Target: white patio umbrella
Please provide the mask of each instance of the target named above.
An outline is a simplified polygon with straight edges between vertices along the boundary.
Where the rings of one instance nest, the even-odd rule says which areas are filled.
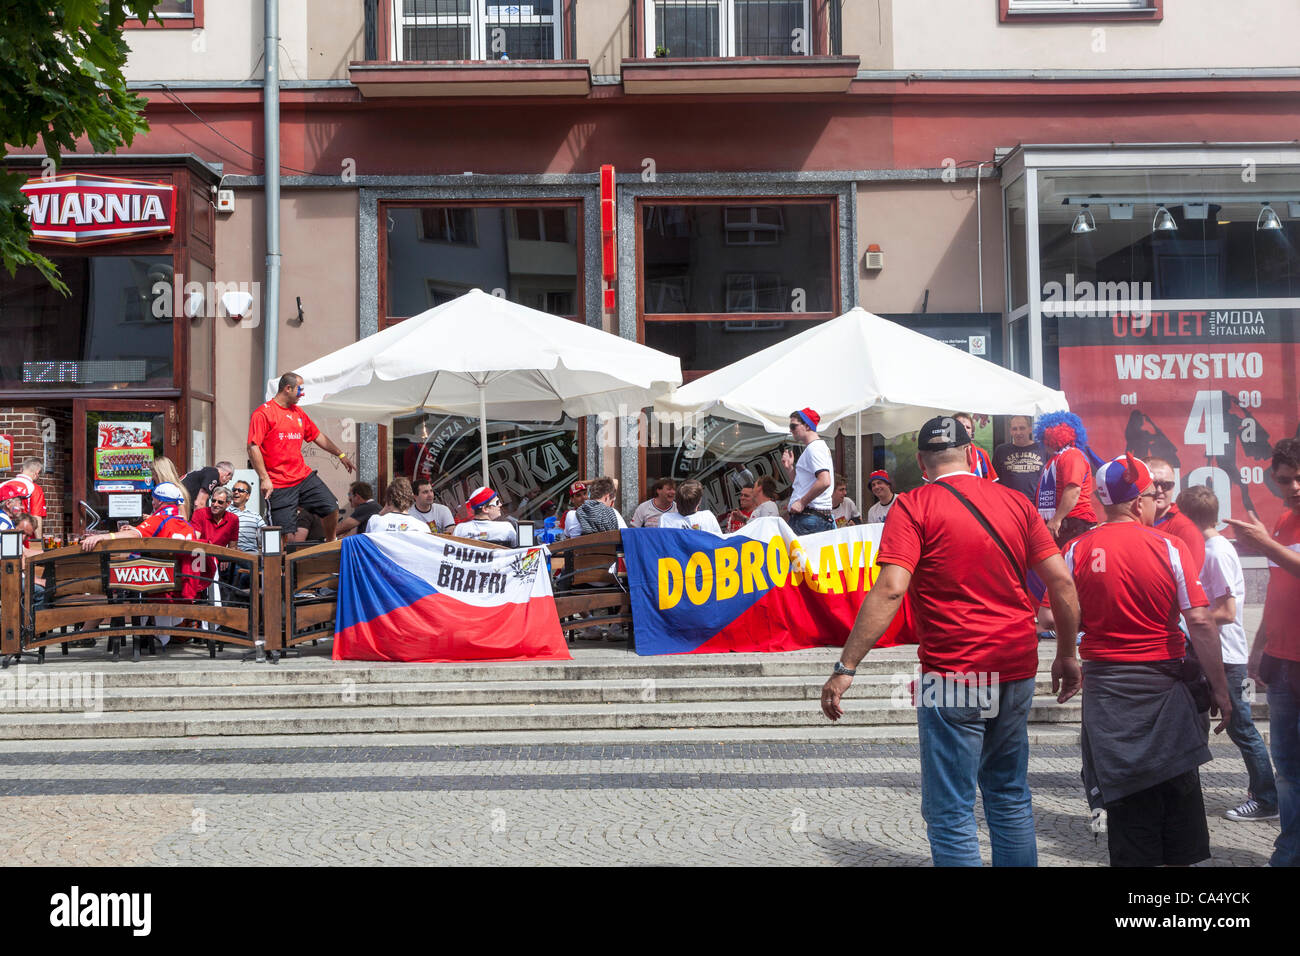
[[[786,433],[792,410],[811,406],[822,416],[819,431],[822,435],[879,433],[888,438],[916,430],[930,417],[955,411],[1002,415],[1032,415],[1069,408],[1064,393],[857,307],[846,313],[682,386],[655,403],[657,412],[717,416],[756,424],[773,433]]]
[[[553,421],[565,414],[575,417],[601,413],[634,415],[683,380],[678,358],[574,321],[559,318],[474,289],[463,295],[294,370],[305,379],[302,404],[316,413],[389,425],[395,417],[430,412],[479,418],[483,482],[488,485],[486,419]],[[274,383],[268,383],[268,395],[274,394]]]

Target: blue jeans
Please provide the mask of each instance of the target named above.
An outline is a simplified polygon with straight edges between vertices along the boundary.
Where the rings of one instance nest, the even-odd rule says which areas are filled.
[[[1290,679],[1299,683],[1296,672],[1300,667],[1300,662],[1282,661],[1281,675],[1267,688],[1271,752],[1276,773],[1281,832],[1275,842],[1275,850],[1270,860],[1270,866],[1289,867],[1300,866],[1300,697],[1288,684],[1288,670]]]
[[[1032,700],[1035,678],[999,683],[997,716],[982,718],[978,707],[918,706],[918,718],[922,783],[922,812],[935,866],[981,866],[974,806],[977,782],[983,797],[985,816],[991,838],[993,866],[1037,866],[1037,852],[1031,798],[1027,783],[1028,744],[1027,719]]]
[[[804,511],[790,516],[787,522],[797,536],[809,535],[826,531],[833,530],[835,526],[833,521]]]
[[[1226,731],[1229,737],[1241,752],[1248,772],[1250,794],[1265,809],[1277,808],[1277,790],[1267,748],[1253,722],[1250,702],[1243,699],[1243,685],[1247,678],[1247,664],[1225,664],[1224,668],[1233,708]]]

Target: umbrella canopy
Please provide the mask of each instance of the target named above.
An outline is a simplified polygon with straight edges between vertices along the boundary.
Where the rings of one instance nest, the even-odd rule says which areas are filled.
[[[303,377],[304,393],[301,404],[320,414],[386,424],[400,416],[429,412],[480,418],[483,482],[488,485],[485,421],[489,418],[525,421],[555,421],[565,414],[575,417],[598,413],[633,414],[682,381],[680,359],[580,323],[547,314],[474,289],[459,297],[294,370]],[[275,382],[268,383],[268,398],[275,393]]]
[[[393,418],[427,411],[471,417],[479,415],[481,400],[492,418],[528,421],[553,421],[565,414],[575,417],[602,412],[617,413],[620,403],[631,416],[682,381],[679,359],[589,326],[544,313],[474,289],[463,295],[294,370],[305,379],[302,404],[317,413],[389,425]],[[268,383],[268,395],[275,393],[274,383]]]
[[[849,312],[702,377],[660,399],[654,406],[659,413],[711,415],[759,424],[771,433],[787,433],[791,411],[810,406],[821,415],[820,434],[880,434],[888,438],[916,430],[930,417],[955,411],[1002,415],[1032,415],[1069,409],[1065,394],[857,307]]]

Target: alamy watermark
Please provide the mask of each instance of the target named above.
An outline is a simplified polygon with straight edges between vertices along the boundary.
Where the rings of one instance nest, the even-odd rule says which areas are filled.
[[[921,672],[919,666],[913,672],[892,674],[891,705],[897,708],[967,708],[978,709],[980,718],[987,719],[998,716],[1000,701],[1000,674],[996,672]]]
[[[43,670],[33,670],[22,664],[0,672],[0,709],[14,708],[20,711],[43,710],[66,711],[81,710],[87,718],[99,717],[103,712],[104,688],[103,672]]]
[[[703,424],[707,417],[696,413],[666,413],[652,412],[647,415],[644,410],[620,404],[615,412],[597,412],[597,445],[601,448],[628,447],[676,447],[681,444]]]
[[[1049,281],[1043,285],[1041,298],[1043,314],[1051,316],[1071,318],[1101,315],[1120,310],[1133,316],[1133,321],[1150,323],[1154,297],[1153,284],[1149,282],[1097,282],[1077,279],[1073,273],[1066,273],[1065,282]]]

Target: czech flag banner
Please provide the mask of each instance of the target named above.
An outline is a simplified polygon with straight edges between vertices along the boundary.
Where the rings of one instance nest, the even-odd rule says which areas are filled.
[[[750,522],[733,535],[719,536],[702,531],[653,528],[623,530],[622,537],[627,564],[638,654],[786,651],[819,646],[843,646],[863,600],[879,573],[875,560],[883,524],[849,526],[799,538],[781,518],[767,517]],[[906,601],[877,648],[906,642]]]
[[[508,550],[484,548],[428,535],[385,532],[343,537],[333,659],[342,660],[425,662],[556,660],[571,659],[559,622],[543,547]]]

